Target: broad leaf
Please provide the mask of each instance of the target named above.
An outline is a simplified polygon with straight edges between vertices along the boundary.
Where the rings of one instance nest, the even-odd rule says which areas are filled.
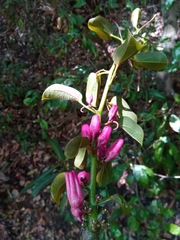
[[[96,73],[93,73],[93,72],[89,74],[86,87],[86,97],[88,97],[88,95],[92,95],[93,99],[92,103],[90,104],[95,107],[98,105],[99,98],[99,94],[101,82],[102,81],[98,78],[97,77]]]
[[[54,84],[50,86],[49,86],[44,92],[42,96],[42,100],[51,100],[56,99],[65,100],[76,101],[81,103],[82,101],[82,94],[77,90],[71,87],[63,85],[64,84]]]
[[[112,27],[109,21],[104,18],[105,17],[99,16],[94,17],[96,18],[91,18],[88,22],[88,26],[90,30],[94,31],[102,40],[106,40],[110,39],[111,35],[113,31]]]
[[[79,169],[84,169],[86,167],[87,163],[87,149],[85,148],[79,148],[78,154],[76,156],[74,162],[74,166],[78,168]]]
[[[169,232],[173,235],[180,236],[180,227],[178,225],[174,224],[170,224],[169,227]]]
[[[178,115],[172,114],[171,113],[169,124],[174,131],[178,133],[180,133],[180,117],[176,116]]]
[[[97,174],[96,179],[97,184],[98,182],[99,187],[103,187],[110,183],[112,172],[112,167],[110,162],[108,162],[104,164],[103,165],[100,170]]]
[[[118,114],[120,118],[123,117],[127,117],[131,119],[135,122],[137,123],[137,116],[130,108],[128,104],[123,98],[116,96],[115,96],[111,99],[111,103],[118,105]]]
[[[157,71],[162,70],[168,65],[168,60],[166,56],[163,52],[141,52],[134,56],[134,58],[132,60],[134,67],[139,68],[144,68]]]
[[[61,172],[63,173],[58,174],[55,178],[52,184],[51,185],[51,195],[53,199],[56,203],[57,204],[59,205],[60,203],[60,199],[63,192],[65,188],[65,172]]]
[[[141,9],[139,8],[137,8],[132,12],[131,17],[131,22],[133,26],[133,27],[137,29],[138,24],[141,17]]]
[[[127,38],[124,43],[117,47],[113,54],[113,59],[114,63],[115,63],[119,65],[126,60],[130,58],[139,52],[143,47],[143,45],[137,42],[134,37],[133,37],[129,31],[128,32]]]
[[[119,121],[119,123],[123,130],[125,131],[133,138],[142,145],[143,143],[144,133],[142,128],[135,122],[130,118],[128,117],[121,117]]]
[[[85,137],[78,136],[69,141],[65,148],[64,153],[67,158],[73,158],[78,154],[79,148],[81,148],[89,146],[90,142],[89,144],[89,139]]]
[[[144,185],[147,185],[149,181],[148,178],[148,176],[153,177],[154,175],[153,171],[149,168],[143,165],[132,165],[132,167],[131,167],[133,171],[134,176],[136,180]]]

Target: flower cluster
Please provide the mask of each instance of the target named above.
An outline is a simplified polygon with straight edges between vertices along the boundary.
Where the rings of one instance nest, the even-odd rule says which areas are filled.
[[[124,140],[120,138],[115,141],[112,145],[108,146],[108,144],[112,131],[112,127],[108,125],[104,126],[102,130],[101,129],[101,123],[99,115],[95,114],[97,115],[93,115],[91,120],[90,125],[86,124],[82,125],[81,129],[81,133],[83,137],[87,137],[90,141],[96,141],[97,153],[97,155],[98,159],[104,161],[102,162],[107,162],[116,158],[118,155],[123,145],[124,141]],[[118,107],[117,105],[113,105],[110,109],[108,115],[108,120],[107,124],[110,124],[115,122],[117,124],[116,119],[117,121],[117,115]]]
[[[84,171],[80,172],[77,176],[77,174],[75,170],[73,170],[69,172],[66,172],[65,176],[66,184],[67,198],[68,196],[69,203],[71,207],[71,212],[74,217],[79,221],[82,222],[83,211],[82,210],[84,201],[84,197],[81,186],[87,185],[90,179],[90,174]]]

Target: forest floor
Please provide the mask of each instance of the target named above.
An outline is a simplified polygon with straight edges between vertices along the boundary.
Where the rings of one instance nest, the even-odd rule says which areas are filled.
[[[9,120],[9,125],[11,129],[4,131],[1,137],[0,142],[1,147],[0,152],[0,240],[49,240],[60,239],[64,240],[79,239],[81,229],[78,222],[68,223],[64,220],[64,216],[59,215],[59,208],[53,201],[49,192],[49,186],[43,189],[37,196],[33,198],[31,189],[21,195],[20,191],[43,172],[56,163],[56,158],[50,146],[42,140],[37,140],[37,136],[41,136],[41,129],[38,122],[34,121],[39,118],[41,105],[40,98],[38,103],[30,112],[28,107],[23,104],[23,98],[16,97],[10,105],[4,105],[1,101],[0,106],[3,110],[3,117],[13,116]],[[22,60],[27,61],[30,67],[22,73],[22,84],[26,85],[31,83],[31,88],[35,89],[39,88],[42,92],[41,83],[35,79],[53,78],[53,73],[58,66],[66,66],[72,75],[76,73],[75,67],[82,64],[82,62],[91,64],[91,53],[86,53],[82,47],[81,39],[76,39],[74,43],[69,47],[69,57],[63,55],[61,59],[52,57],[44,60],[40,56],[28,55],[26,51],[19,54],[20,46],[14,46],[14,54],[17,62]],[[79,125],[83,121],[78,111],[72,108],[70,112],[63,113],[61,110],[49,112],[45,118],[49,124],[49,128],[48,132],[51,137],[57,137],[60,142],[61,146],[65,146],[68,141],[79,133]],[[165,198],[170,205],[175,204],[173,200],[173,192],[167,192]],[[154,4],[153,11],[143,13],[149,18],[152,12],[158,13],[160,6]],[[154,37],[158,39],[162,33],[162,25],[159,23],[157,33]],[[1,52],[7,51],[7,47],[2,39]],[[173,239],[169,234],[166,239]],[[105,61],[106,57],[101,61]],[[33,141],[37,141],[35,145]],[[104,51],[99,47],[102,52]],[[125,15],[125,9],[123,11]]]

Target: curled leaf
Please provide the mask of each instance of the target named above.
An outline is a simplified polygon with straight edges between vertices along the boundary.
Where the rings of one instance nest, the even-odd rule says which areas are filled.
[[[50,86],[43,92],[42,96],[42,100],[53,100],[53,99],[68,100],[73,101],[82,102],[82,94],[77,90],[71,87],[61,84],[54,84]]]
[[[84,169],[86,167],[87,163],[87,149],[85,148],[79,148],[78,154],[76,156],[74,162],[75,167],[77,167],[79,169]]]
[[[89,74],[86,87],[86,98],[88,95],[92,95],[93,100],[92,101],[91,105],[95,107],[98,105],[99,95],[100,87],[101,83],[101,79],[97,77],[96,73],[93,72]]]
[[[63,192],[65,188],[65,172],[61,172],[63,173],[58,174],[53,181],[51,185],[51,195],[53,199],[56,203],[57,204],[59,205],[60,203],[60,199]]]
[[[96,16],[95,18],[91,18],[88,22],[88,28],[93,31],[103,40],[107,40],[111,38],[111,35],[113,31],[112,27],[109,21],[103,17],[101,16]]]
[[[137,29],[138,24],[141,17],[141,9],[139,8],[137,8],[132,12],[131,17],[131,22],[133,26],[133,27]]]

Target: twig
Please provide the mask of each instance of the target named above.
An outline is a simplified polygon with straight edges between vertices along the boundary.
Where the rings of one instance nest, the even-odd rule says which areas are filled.
[[[172,178],[176,179],[180,179],[180,176],[170,176],[158,174],[154,173],[154,175],[160,177],[161,179],[159,180],[162,180],[166,178],[167,179],[174,179]]]

